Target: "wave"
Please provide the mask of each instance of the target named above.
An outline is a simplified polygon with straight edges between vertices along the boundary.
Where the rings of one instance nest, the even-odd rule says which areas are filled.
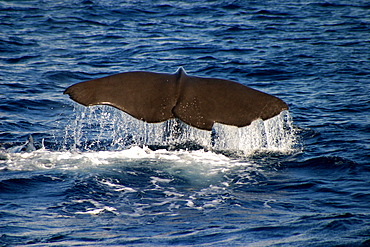
[[[142,162],[147,162],[149,163],[159,161],[163,164],[182,165],[191,166],[192,163],[195,166],[212,169],[227,169],[236,166],[244,165],[246,161],[240,160],[235,160],[224,155],[215,153],[210,151],[200,150],[184,150],[170,151],[162,149],[154,150],[144,147],[134,146],[125,150],[117,151],[78,152],[64,151],[50,151],[43,148],[32,152],[9,153],[5,152],[1,153],[0,160],[5,163],[1,170],[26,170],[57,169],[66,170],[87,169],[114,164],[123,164],[133,162],[139,163]],[[210,174],[208,170],[205,175]]]

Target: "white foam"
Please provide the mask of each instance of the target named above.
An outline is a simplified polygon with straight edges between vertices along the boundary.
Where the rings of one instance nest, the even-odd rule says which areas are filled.
[[[85,214],[96,215],[100,214],[104,212],[110,212],[116,215],[118,215],[118,213],[116,211],[117,209],[113,207],[106,206],[101,203],[91,199],[87,199],[89,200],[74,200],[73,203],[78,204],[83,204],[88,203],[92,205],[94,207],[90,207],[86,208],[86,211],[78,211],[74,213],[76,214]]]
[[[153,177],[152,175],[151,180],[152,178],[151,182],[154,184],[158,183],[156,182],[165,183],[169,183],[173,180],[171,179],[164,179],[156,177]]]
[[[179,172],[175,169],[187,167],[186,172],[207,176],[211,176],[216,173],[224,172],[232,167],[249,164],[245,161],[241,160],[235,160],[227,157],[221,154],[214,153],[210,151],[199,150],[189,151],[185,150],[171,151],[161,149],[154,151],[144,147],[134,146],[125,150],[117,151],[82,152],[64,151],[51,151],[43,149],[28,153],[1,153],[4,158],[2,169],[15,170],[28,170],[51,169],[71,170],[89,168],[116,164],[123,166],[127,164],[138,163],[145,161],[147,165],[151,165],[151,160],[154,166],[160,161],[160,165],[168,171]],[[152,177],[154,182],[170,182],[169,180]]]
[[[100,181],[100,183],[108,186],[112,188],[114,189],[112,190],[119,192],[131,193],[138,192],[135,189],[128,187],[122,185],[117,183],[117,184],[104,180],[102,181]]]

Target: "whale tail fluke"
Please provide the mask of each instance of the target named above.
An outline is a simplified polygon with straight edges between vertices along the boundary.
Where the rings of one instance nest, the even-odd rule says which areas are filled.
[[[207,130],[212,130],[214,122],[241,127],[246,126],[256,119],[266,120],[277,115],[282,111],[288,109],[287,103],[276,97],[253,89],[238,83],[228,80],[190,76],[180,67],[175,74],[156,73],[139,71],[122,73],[78,83],[67,88],[64,93],[69,95],[71,99],[85,106],[98,105],[110,105],[119,109],[138,119],[151,123],[165,121],[175,117],[196,128]]]

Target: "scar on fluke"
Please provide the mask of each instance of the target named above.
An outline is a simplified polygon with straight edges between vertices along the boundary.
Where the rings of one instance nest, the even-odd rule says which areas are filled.
[[[105,77],[77,83],[67,88],[64,93],[69,95],[71,99],[85,106],[100,105],[109,105],[117,108],[140,120],[150,123],[162,122],[173,118],[177,118],[189,125],[204,130],[212,130],[213,124],[218,123],[240,127],[248,126],[253,121],[259,119],[266,120],[275,116],[284,110],[288,110],[287,104],[279,98],[248,87],[234,81],[214,78],[206,78],[187,75],[181,66],[174,74],[146,72],[141,71],[120,73]]]

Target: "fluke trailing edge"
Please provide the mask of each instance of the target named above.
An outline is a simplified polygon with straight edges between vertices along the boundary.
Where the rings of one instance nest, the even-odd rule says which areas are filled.
[[[171,74],[147,72],[127,72],[82,82],[73,85],[67,88],[64,93],[69,95],[71,99],[85,106],[98,105],[110,105],[119,109],[138,119],[151,123],[161,122],[173,118],[177,118],[191,126],[205,130],[211,130],[214,122],[241,127],[246,126],[256,119],[266,120],[277,115],[282,111],[288,109],[287,104],[277,97],[258,91],[238,83],[228,80],[190,76],[180,67],[175,74]]]

